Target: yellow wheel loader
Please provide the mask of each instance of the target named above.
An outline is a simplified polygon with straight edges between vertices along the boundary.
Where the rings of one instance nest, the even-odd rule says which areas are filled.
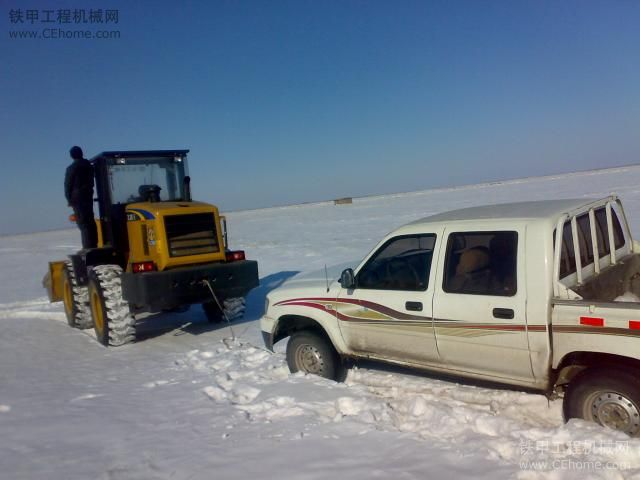
[[[156,150],[152,151],[106,151],[92,158],[99,210],[97,248],[82,250],[63,261],[51,262],[43,283],[52,302],[63,301],[69,325],[75,328],[94,328],[98,341],[104,345],[119,346],[135,340],[136,332],[135,315],[142,312],[157,312],[187,308],[193,304],[201,304],[209,321],[215,322],[240,316],[244,311],[244,296],[259,283],[257,261],[247,260],[243,251],[233,251],[228,248],[226,222],[215,206],[192,200],[187,165],[187,150]]]

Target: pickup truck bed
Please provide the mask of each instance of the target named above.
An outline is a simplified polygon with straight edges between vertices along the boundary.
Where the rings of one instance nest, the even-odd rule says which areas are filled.
[[[593,276],[588,279],[581,285],[575,286],[572,290],[580,296],[584,301],[593,302],[614,302],[616,298],[630,292],[640,297],[640,254],[634,254],[628,256],[614,265],[609,266],[604,269],[598,274]]]

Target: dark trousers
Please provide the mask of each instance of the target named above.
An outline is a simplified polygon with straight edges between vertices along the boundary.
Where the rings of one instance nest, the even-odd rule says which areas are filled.
[[[97,229],[93,212],[93,206],[91,205],[74,205],[73,208],[76,218],[77,225],[81,233],[82,245],[84,249],[97,247]]]

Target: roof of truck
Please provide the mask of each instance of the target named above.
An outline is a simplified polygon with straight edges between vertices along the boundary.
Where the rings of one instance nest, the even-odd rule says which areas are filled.
[[[597,199],[581,198],[583,199],[572,199],[554,200],[534,201],[499,204],[473,207],[443,212],[417,220],[408,225],[414,225],[431,223],[493,219],[505,220],[544,219],[557,218],[561,215],[573,211],[597,201]],[[603,203],[608,199],[602,199]]]

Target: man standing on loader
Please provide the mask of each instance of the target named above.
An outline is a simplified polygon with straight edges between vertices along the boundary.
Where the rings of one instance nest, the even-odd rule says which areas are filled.
[[[74,162],[66,169],[65,182],[65,195],[69,206],[73,208],[77,224],[81,232],[82,243],[83,249],[95,248],[97,245],[97,229],[94,218],[93,207],[93,197],[94,173],[93,166],[87,159],[83,158],[83,153],[81,148],[77,146],[73,146],[70,150],[70,155]]]

